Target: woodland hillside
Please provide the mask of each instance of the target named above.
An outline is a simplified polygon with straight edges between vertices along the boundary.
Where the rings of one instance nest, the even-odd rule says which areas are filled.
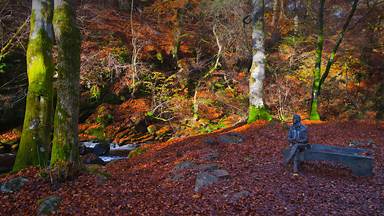
[[[176,1],[134,1],[132,10],[130,1],[77,1],[77,19],[82,34],[81,57],[81,91],[80,118],[82,135],[87,136],[89,128],[102,127],[109,139],[121,138],[127,142],[158,139],[205,133],[244,122],[247,116],[248,102],[248,72],[251,61],[251,26],[242,21],[250,12],[249,4],[231,0],[217,1],[180,0]],[[322,89],[320,111],[323,120],[346,119],[370,119],[381,118],[383,87],[383,18],[381,13],[382,5],[380,1],[361,1],[339,50],[327,81]],[[316,38],[316,6],[304,1],[295,9],[294,1],[284,2],[275,9],[272,1],[266,3],[266,48],[267,56],[265,88],[265,103],[275,118],[284,121],[290,119],[293,113],[299,113],[305,118],[309,116],[313,68],[315,64]],[[27,84],[25,54],[28,33],[29,1],[4,1],[1,13],[1,29],[3,48],[7,42],[12,42],[1,59],[1,126],[4,131],[20,126],[24,115]],[[344,1],[337,1],[326,6],[324,36],[325,40],[323,57],[326,61],[351,7]],[[295,28],[295,10],[299,10],[299,22]],[[207,73],[219,58],[217,70]],[[153,137],[150,131],[161,135]],[[193,111],[194,103],[199,107]]]
[[[102,0],[0,0],[0,215],[240,215],[384,215],[383,167],[384,131],[384,0]]]

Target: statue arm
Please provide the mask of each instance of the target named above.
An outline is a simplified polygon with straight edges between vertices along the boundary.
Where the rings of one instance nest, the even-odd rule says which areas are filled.
[[[292,129],[289,129],[288,136],[288,140],[290,143],[294,141],[295,140],[294,133],[293,134]]]
[[[301,131],[300,134],[298,142],[303,143],[307,143],[308,141],[308,131],[306,127],[304,126]]]

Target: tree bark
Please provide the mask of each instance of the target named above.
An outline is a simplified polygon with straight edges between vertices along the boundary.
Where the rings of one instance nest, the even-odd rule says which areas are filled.
[[[79,105],[79,90],[80,68],[80,47],[81,41],[80,36],[80,32],[76,24],[75,17],[74,2],[71,0],[54,0],[54,9],[53,24],[58,50],[57,69],[58,73],[57,88],[57,101],[54,119],[54,132],[51,159],[51,166],[53,169],[57,168],[58,178],[66,178],[72,175],[75,170],[79,167],[78,127]]]
[[[272,118],[268,112],[264,105],[263,98],[263,83],[265,76],[265,48],[264,17],[264,0],[252,0],[253,7],[252,16],[252,48],[253,56],[252,65],[250,69],[249,88],[250,88],[249,97],[249,101],[250,105],[249,109],[248,124],[256,120],[261,119],[271,120]]]
[[[281,12],[280,14],[279,9],[281,9],[281,7],[279,7],[281,0],[275,0],[273,4],[273,12],[272,25],[273,29],[271,37],[271,44],[273,44],[277,42],[279,40],[280,36],[280,33],[279,24]]]
[[[50,137],[52,125],[52,79],[54,68],[52,58],[52,43],[53,39],[52,24],[52,4],[51,0],[32,0],[32,9],[29,40],[27,51],[27,69],[29,86],[28,90],[25,116],[20,144],[13,170],[17,171],[31,165],[40,166],[46,166],[48,162],[49,154]]]
[[[301,5],[301,0],[295,0],[295,10],[294,8],[295,15],[293,21],[294,19],[294,34],[295,36],[299,36],[300,32],[300,22],[302,6]]]
[[[320,116],[318,112],[318,99],[319,93],[321,68],[322,56],[324,40],[324,8],[325,0],[321,0],[320,3],[318,19],[318,37],[317,42],[316,59],[315,68],[313,73],[314,79],[313,77],[312,95],[311,102],[310,115],[310,119],[313,120],[320,120]]]

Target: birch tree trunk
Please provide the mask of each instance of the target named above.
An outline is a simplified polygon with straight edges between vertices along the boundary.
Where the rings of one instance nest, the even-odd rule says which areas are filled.
[[[58,179],[65,179],[75,171],[79,165],[78,129],[79,103],[79,90],[80,68],[80,47],[81,41],[80,36],[80,32],[76,24],[75,16],[74,3],[72,0],[54,0],[54,7],[53,26],[58,49],[57,69],[58,73],[57,88],[57,101],[54,119],[54,132],[51,159],[51,168],[58,169],[55,173],[59,174]]]
[[[27,63],[28,83],[29,81],[25,115],[21,139],[16,159],[13,170],[16,171],[32,165],[37,166],[46,166],[48,162],[49,154],[50,137],[52,125],[52,79],[54,68],[52,60],[52,43],[53,39],[52,24],[52,4],[51,0],[32,0],[32,9],[29,40],[27,51]]]
[[[253,7],[252,16],[252,48],[253,56],[252,65],[250,71],[249,86],[250,90],[249,95],[249,101],[250,105],[249,110],[248,123],[252,122],[259,119],[271,120],[272,118],[268,112],[264,105],[263,98],[263,83],[265,76],[265,46],[264,39],[265,41],[264,26],[264,0],[252,0]]]

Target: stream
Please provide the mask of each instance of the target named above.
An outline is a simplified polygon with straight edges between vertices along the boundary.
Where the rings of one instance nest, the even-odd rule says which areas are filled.
[[[109,144],[109,150],[106,150],[107,153],[105,154],[98,152],[98,151],[97,147],[100,143],[96,141],[88,141],[84,142],[80,142],[80,146],[84,146],[85,148],[85,152],[90,153],[95,153],[103,162],[108,163],[112,161],[124,159],[128,158],[128,156],[129,152],[139,147],[141,145],[137,144],[128,144],[120,146],[118,144],[112,143]]]

